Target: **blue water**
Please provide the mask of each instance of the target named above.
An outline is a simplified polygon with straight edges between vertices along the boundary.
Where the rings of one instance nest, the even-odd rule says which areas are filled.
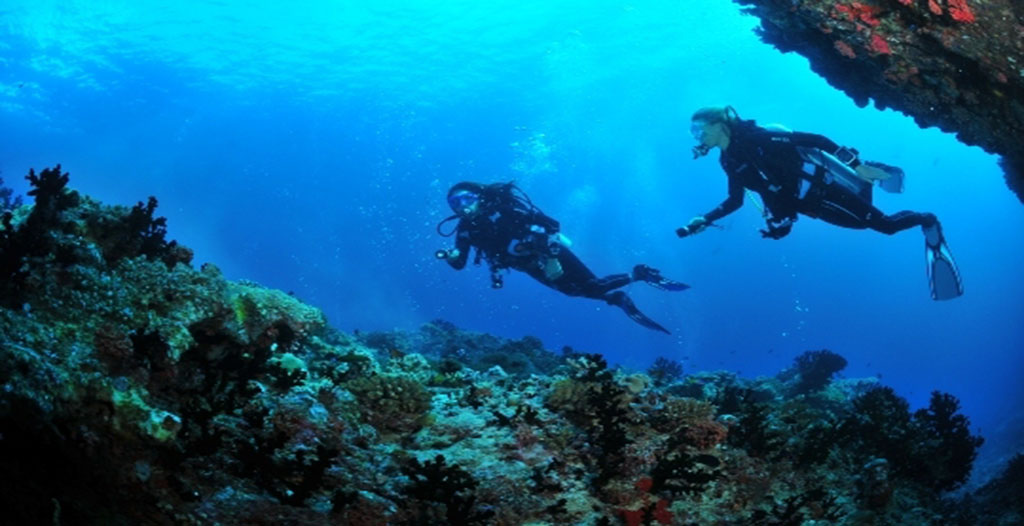
[[[567,345],[643,369],[658,355],[683,361],[686,370],[729,369],[750,376],[774,374],[804,350],[828,348],[848,358],[847,376],[879,376],[919,408],[934,388],[955,394],[983,435],[1019,413],[1022,388],[1024,208],[1006,188],[995,157],[935,129],[921,130],[908,116],[858,106],[810,71],[805,58],[781,54],[755,38],[756,20],[728,1],[567,1],[193,2],[7,0],[0,9],[0,176],[24,194],[26,170],[63,163],[75,188],[106,203],[131,205],[155,194],[173,238],[196,250],[196,263],[213,262],[231,279],[249,279],[291,292],[322,309],[341,330],[412,329],[434,318],[507,337],[538,336],[553,350]],[[939,215],[965,278],[966,296],[940,304],[928,298],[921,233],[913,229],[893,236],[842,229],[804,217],[781,242],[760,239],[761,218],[752,203],[720,222],[726,227],[680,241],[673,230],[725,198],[725,178],[713,156],[691,160],[688,118],[699,106],[733,104],[744,118],[820,133],[861,150],[863,157],[901,166],[909,176],[902,196],[876,192],[876,204],[885,211],[928,210]],[[483,266],[456,272],[433,259],[433,250],[450,244],[433,229],[449,212],[443,198],[449,185],[462,180],[493,181],[514,179],[546,213],[560,219],[576,253],[598,274],[622,272],[643,261],[694,287],[671,295],[637,284],[628,289],[641,309],[674,332],[672,337],[640,328],[615,309],[593,300],[563,297],[522,275],[508,275],[505,290],[493,291]]]

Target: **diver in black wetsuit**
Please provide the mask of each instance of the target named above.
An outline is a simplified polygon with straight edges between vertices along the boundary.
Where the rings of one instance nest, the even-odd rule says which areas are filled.
[[[901,192],[903,173],[897,168],[878,163],[860,161],[856,150],[840,146],[821,135],[761,127],[751,120],[742,120],[732,107],[719,108],[711,107],[698,110],[692,117],[691,131],[699,143],[694,149],[695,158],[705,155],[717,147],[721,150],[720,163],[728,178],[728,198],[713,210],[692,219],[686,227],[676,229],[680,237],[701,232],[716,221],[738,209],[743,204],[745,190],[756,192],[763,202],[767,228],[761,231],[765,238],[778,239],[788,235],[799,213],[843,227],[875,230],[889,235],[919,225],[925,233],[928,276],[934,299],[950,299],[964,293],[959,274],[942,234],[941,227],[934,213],[906,211],[888,215],[872,205],[872,183],[877,182],[886,191]]]
[[[437,251],[436,258],[445,260],[456,270],[462,269],[467,263],[471,247],[476,247],[475,263],[485,260],[489,264],[493,288],[501,288],[503,284],[501,272],[506,269],[520,270],[547,286],[571,296],[581,296],[601,300],[621,308],[636,322],[646,327],[667,333],[666,329],[640,312],[626,293],[617,289],[635,281],[643,281],[662,290],[685,290],[689,286],[662,277],[658,271],[645,265],[636,265],[631,273],[614,274],[599,279],[568,247],[568,239],[560,233],[560,223],[541,212],[513,183],[482,184],[462,181],[448,191],[448,202],[455,214],[438,224],[438,232],[445,236],[456,235],[455,248]],[[453,232],[445,233],[440,230],[443,223],[455,219],[459,221]]]

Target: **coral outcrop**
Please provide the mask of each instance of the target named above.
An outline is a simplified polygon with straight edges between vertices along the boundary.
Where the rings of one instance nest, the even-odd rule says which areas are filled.
[[[320,311],[286,294],[251,283],[226,281],[212,264],[193,269],[186,248],[163,239],[163,219],[154,217],[155,201],[132,208],[103,206],[66,188],[67,175],[56,168],[33,178],[35,203],[12,210],[0,228],[0,259],[4,273],[0,334],[0,499],[7,523],[70,525],[452,525],[920,525],[982,517],[991,522],[1020,509],[1000,510],[1020,486],[1020,459],[967,506],[950,505],[944,492],[964,482],[979,442],[952,396],[936,392],[929,407],[912,413],[904,399],[875,381],[832,378],[843,361],[820,350],[799,358],[793,371],[772,378],[742,379],[728,372],[683,374],[667,359],[646,374],[610,367],[601,356],[567,349],[549,353],[538,339],[505,340],[434,321],[413,332],[341,333],[331,328]]]
[[[762,39],[784,52],[794,51],[808,58],[813,69],[864,107],[871,99],[878,108],[892,108],[912,116],[921,127],[934,126],[948,132],[955,132],[961,141],[1000,155],[1008,186],[1024,201],[1024,106],[1024,3],[1014,0],[805,0],[733,0],[762,21],[758,31]]]

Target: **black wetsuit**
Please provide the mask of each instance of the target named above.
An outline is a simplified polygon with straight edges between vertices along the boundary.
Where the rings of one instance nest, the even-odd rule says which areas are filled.
[[[829,223],[849,228],[863,229],[868,228],[887,234],[892,234],[916,226],[930,226],[937,221],[933,214],[908,211],[887,215],[871,204],[869,185],[860,195],[839,184],[826,182],[820,167],[810,172],[805,171],[805,163],[797,147],[815,148],[834,155],[841,147],[824,136],[806,133],[770,130],[757,126],[751,121],[743,121],[732,126],[728,148],[721,153],[720,164],[728,176],[728,198],[716,208],[703,216],[710,223],[737,210],[743,203],[744,189],[749,189],[759,194],[770,214],[768,231],[764,231],[766,237],[779,238],[787,234],[798,213],[823,220]],[[850,166],[854,169],[859,163],[855,159]]]
[[[559,232],[559,223],[538,210],[525,210],[520,207],[508,204],[492,205],[471,219],[461,218],[456,229],[456,246],[460,256],[448,262],[454,269],[461,269],[466,265],[471,247],[477,247],[481,257],[489,263],[494,271],[509,268],[522,271],[547,286],[571,296],[580,296],[603,300],[616,305],[621,295],[608,293],[613,290],[629,284],[632,280],[629,274],[613,274],[600,279],[568,248],[559,246],[554,249],[548,244],[548,236]],[[561,266],[562,274],[553,280],[548,278],[544,269],[550,258],[556,258]]]

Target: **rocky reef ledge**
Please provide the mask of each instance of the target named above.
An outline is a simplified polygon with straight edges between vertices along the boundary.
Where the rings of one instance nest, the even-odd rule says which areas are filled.
[[[535,338],[507,340],[434,321],[415,331],[344,333],[331,328],[320,311],[287,294],[251,283],[226,281],[212,264],[193,269],[189,250],[165,239],[165,220],[154,216],[156,199],[132,207],[104,206],[67,188],[68,177],[57,168],[30,175],[34,205],[17,205],[5,194],[0,241],[0,498],[7,524],[88,525],[795,525],[987,525],[1020,523],[1024,457],[1017,456],[1003,475],[969,496],[950,496],[967,479],[980,442],[952,395],[934,392],[929,405],[912,412],[904,398],[874,379],[838,379],[846,360],[827,350],[807,351],[777,376],[746,380],[728,372],[684,372],[678,362],[660,357],[644,372],[611,368],[601,356],[566,348],[551,353]]]
[[[877,108],[892,108],[912,116],[921,127],[935,126],[947,132],[955,132],[960,141],[1003,156],[1001,162],[1008,185],[1024,203],[1024,17],[1024,3],[1019,0],[733,0],[762,21],[758,31],[763,40],[784,52],[794,51],[808,58],[812,69],[864,107],[872,99]]]

